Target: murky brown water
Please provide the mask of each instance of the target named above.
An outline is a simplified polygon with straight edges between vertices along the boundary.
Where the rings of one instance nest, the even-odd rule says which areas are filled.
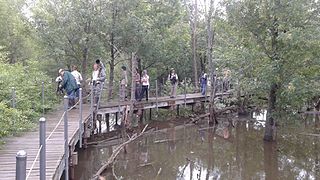
[[[171,128],[145,136],[127,146],[127,154],[120,153],[117,161],[115,165],[115,173],[119,178],[133,180],[149,180],[153,179],[170,180],[180,179],[193,180],[199,179],[204,180],[211,179],[239,179],[243,180],[254,179],[266,179],[270,180],[279,179],[320,179],[319,158],[320,137],[305,135],[307,133],[319,133],[319,120],[311,117],[306,120],[300,118],[287,120],[289,123],[278,128],[278,139],[277,143],[266,143],[262,141],[263,131],[263,123],[251,123],[245,122],[237,123],[234,128],[226,123],[219,125],[216,129],[196,126],[188,127]],[[89,148],[79,153],[79,164],[76,168],[76,180],[86,180],[90,178],[108,158],[112,152],[113,147],[104,147],[102,145]],[[110,174],[107,174],[107,179],[110,179]]]

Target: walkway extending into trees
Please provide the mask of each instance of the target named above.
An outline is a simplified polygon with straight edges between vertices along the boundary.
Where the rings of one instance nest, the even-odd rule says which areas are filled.
[[[36,159],[39,148],[39,127],[34,132],[28,132],[16,137],[9,137],[5,139],[6,142],[0,150],[0,180],[11,180],[15,179],[16,159],[16,153],[20,150],[25,150],[27,153],[27,180],[34,180],[39,179],[39,158]],[[53,179],[57,180],[61,178],[64,168],[64,124],[62,116],[64,112],[61,105],[60,109],[45,115],[46,121],[46,135],[47,139],[46,143],[46,179]],[[149,98],[149,101],[136,102],[134,108],[139,109],[166,108],[173,106],[193,104],[200,102],[208,101],[209,98],[197,93],[193,94],[180,95],[176,98],[165,97],[153,98]],[[79,124],[79,108],[68,111],[68,133],[70,153],[74,151],[80,137]],[[102,103],[98,112],[98,114],[107,114],[116,113],[122,111],[124,107],[129,105],[131,101],[120,102],[119,100],[107,103]],[[83,104],[83,122],[86,126],[86,120],[90,119],[91,115],[90,104]],[[217,93],[217,96],[229,95],[231,93]],[[81,131],[81,137],[85,137],[83,131]]]

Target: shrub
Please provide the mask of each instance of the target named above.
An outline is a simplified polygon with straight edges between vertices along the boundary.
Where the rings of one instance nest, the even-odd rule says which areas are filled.
[[[0,62],[0,108],[0,138],[4,136],[12,134],[23,131],[32,127],[33,122],[38,118],[43,108],[41,95],[42,89],[42,82],[44,82],[45,96],[45,104],[44,108],[47,110],[51,108],[57,101],[55,94],[54,85],[51,83],[52,81],[47,75],[39,70],[37,62],[30,62],[26,65],[18,64],[8,64]],[[16,98],[16,109],[12,108],[12,90],[13,86],[15,88]]]

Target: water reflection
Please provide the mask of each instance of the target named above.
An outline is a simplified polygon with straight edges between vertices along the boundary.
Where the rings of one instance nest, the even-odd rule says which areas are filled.
[[[194,180],[203,179],[207,180],[218,179],[265,179],[269,180],[284,179],[320,179],[319,166],[319,137],[298,135],[303,132],[318,133],[319,129],[319,116],[315,119],[309,119],[310,125],[306,127],[303,126],[303,122],[282,127],[276,143],[266,143],[262,141],[263,134],[263,130],[255,128],[253,123],[237,123],[234,129],[226,124],[222,124],[215,128],[203,126],[198,128],[198,126],[177,128],[174,124],[170,124],[168,129],[146,136],[127,146],[127,154],[120,153],[115,168],[115,174],[119,177],[130,180],[141,179],[163,179]],[[80,153],[80,164],[76,169],[77,175],[76,179],[83,180],[89,179],[109,156],[112,152],[112,148],[97,148],[89,149]]]

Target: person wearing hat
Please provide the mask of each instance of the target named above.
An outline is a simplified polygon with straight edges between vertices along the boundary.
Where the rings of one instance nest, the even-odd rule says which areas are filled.
[[[176,96],[177,87],[178,81],[178,75],[176,74],[174,69],[172,68],[171,68],[168,78],[169,82],[170,80],[171,85],[171,89],[170,98],[175,98]]]
[[[78,88],[78,86],[74,77],[70,72],[66,71],[63,69],[59,69],[59,73],[62,78],[62,83],[60,84],[60,88],[66,89],[65,90],[69,99],[69,108],[73,106],[75,103],[75,93]]]

